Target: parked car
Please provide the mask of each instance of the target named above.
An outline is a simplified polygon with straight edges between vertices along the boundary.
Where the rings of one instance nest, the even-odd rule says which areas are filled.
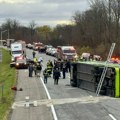
[[[56,48],[52,48],[50,54],[51,55],[55,57],[56,57],[57,51],[57,49]]]
[[[54,46],[50,45],[46,45],[44,46],[45,50],[45,52],[48,48],[52,48]]]
[[[53,47],[49,47],[51,48],[47,48],[46,53],[46,55],[50,55],[50,53]]]
[[[29,44],[26,45],[26,48],[33,49],[33,45],[29,43]]]

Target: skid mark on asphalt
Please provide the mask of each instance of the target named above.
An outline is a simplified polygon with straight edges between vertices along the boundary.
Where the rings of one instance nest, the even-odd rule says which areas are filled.
[[[112,99],[108,97],[102,97],[104,96],[100,97],[97,97],[90,96],[86,97],[76,98],[71,98],[59,99],[55,99],[47,100],[49,99],[38,100],[34,100],[37,101],[37,105],[40,106],[41,105],[45,105],[49,107],[52,105],[57,105],[69,103],[73,103],[78,102],[78,104],[93,103],[97,103],[101,101],[102,100]],[[21,101],[19,102],[15,102],[12,107],[14,109],[17,107],[24,107],[26,103],[25,101]],[[33,105],[33,102],[35,101],[29,101],[29,104],[32,105]]]

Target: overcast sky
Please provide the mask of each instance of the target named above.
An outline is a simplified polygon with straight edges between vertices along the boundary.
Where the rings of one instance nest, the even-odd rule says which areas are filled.
[[[68,24],[71,19],[72,16],[74,15],[75,11],[82,11],[80,12],[87,10],[89,7],[87,0],[0,0],[0,24],[4,22],[5,20],[9,18],[17,20],[22,24],[28,26],[31,21],[35,21],[36,24],[42,26],[42,25],[46,25],[55,26],[56,24],[60,24],[64,23]]]

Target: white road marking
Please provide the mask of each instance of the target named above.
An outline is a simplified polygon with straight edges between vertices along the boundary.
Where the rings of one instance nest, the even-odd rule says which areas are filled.
[[[118,120],[111,114],[108,115],[114,120]]]
[[[102,100],[111,99],[107,97],[97,97],[91,96],[93,97],[89,96],[85,96],[87,97],[74,98],[70,98],[56,99],[47,99],[37,100],[33,100],[29,101],[30,105],[31,105],[35,102],[33,101],[37,101],[38,105],[38,106],[43,105],[49,106],[53,105],[57,105],[69,103],[73,103],[78,102],[78,104],[92,103],[96,103],[101,101]],[[15,108],[16,107],[24,107],[26,102],[27,101],[17,101],[19,102],[14,102],[13,106],[12,107],[14,110]]]
[[[90,97],[93,97],[91,94]]]
[[[47,88],[44,83],[42,78],[40,77],[41,80],[44,87],[49,100],[51,100],[51,98]],[[55,110],[53,104],[51,106],[52,113],[54,118],[54,120],[58,120]]]

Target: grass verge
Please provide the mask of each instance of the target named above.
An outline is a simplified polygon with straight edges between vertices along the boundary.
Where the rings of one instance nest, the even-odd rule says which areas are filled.
[[[2,49],[2,63],[0,63],[0,120],[7,120],[7,114],[10,109],[11,105],[13,102],[14,98],[14,94],[12,90],[11,89],[12,86],[16,84],[16,72],[15,68],[10,68],[10,64],[9,66],[11,59],[11,55],[10,57],[9,51],[8,51],[4,49]]]

